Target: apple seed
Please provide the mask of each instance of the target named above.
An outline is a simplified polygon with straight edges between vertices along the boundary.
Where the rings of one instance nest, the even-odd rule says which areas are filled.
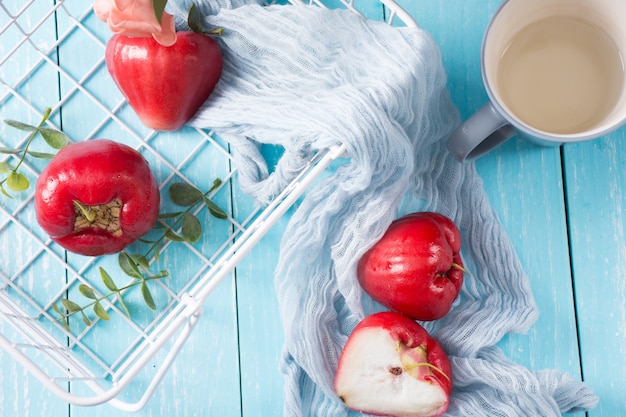
[[[397,376],[402,374],[403,370],[401,367],[393,367],[389,369],[389,371],[392,375],[396,375]]]

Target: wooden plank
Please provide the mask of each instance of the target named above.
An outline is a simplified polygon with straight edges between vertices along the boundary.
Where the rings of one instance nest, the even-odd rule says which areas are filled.
[[[576,378],[580,378],[580,372],[575,315],[570,270],[560,155],[558,148],[542,148],[515,138],[475,162],[491,202],[510,237],[528,277],[540,312],[539,319],[527,334],[506,336],[499,345],[509,358],[534,370],[557,368],[570,373]],[[449,76],[448,83],[452,98],[464,120],[488,101],[480,73],[480,49],[483,33],[491,16],[499,5],[499,1],[467,1],[455,8],[448,7],[442,2],[416,1],[402,1],[402,5],[414,16],[420,26],[429,31],[440,46],[443,61]]]
[[[282,416],[284,379],[278,368],[284,339],[281,320],[274,288],[274,269],[278,259],[279,243],[287,222],[286,218],[279,221],[240,264],[237,268],[237,299],[240,341],[239,346],[241,369],[242,416],[251,417]]]
[[[237,293],[239,318],[241,375],[243,415],[247,417],[261,417],[282,416],[283,391],[284,379],[279,370],[279,362],[284,337],[273,284],[274,278],[274,269],[278,260],[280,241],[293,209],[277,223],[237,268]],[[359,12],[371,19],[383,20],[383,6],[376,0],[360,0],[355,2]],[[280,150],[269,147],[264,150],[270,166],[280,155]],[[343,8],[340,1],[322,1],[331,8]],[[235,200],[242,192],[236,191]],[[287,299],[280,302],[289,302]]]
[[[534,370],[557,368],[569,372],[576,378],[580,377],[576,327],[567,243],[567,234],[563,201],[559,151],[553,148],[541,149],[519,141],[514,141],[501,147],[502,154],[489,155],[479,163],[479,171],[484,178],[490,199],[511,239],[529,279],[540,315],[528,335],[512,335],[504,339],[500,345],[508,356]],[[541,178],[536,178],[537,172],[541,172]]]
[[[75,141],[104,137],[125,143],[140,150],[150,162],[159,183],[163,185],[163,210],[176,211],[167,200],[167,185],[185,176],[205,192],[215,177],[228,178],[231,164],[216,144],[208,143],[205,138],[194,130],[186,128],[176,133],[154,133],[142,126],[131,108],[122,104],[122,97],[109,76],[104,64],[104,45],[111,34],[104,23],[94,17],[89,1],[64,1],[64,8],[57,21],[60,36],[59,57],[63,70],[60,77],[64,130]],[[141,413],[145,415],[201,415],[208,412],[223,416],[240,417],[238,343],[234,279],[231,274],[212,295],[203,316],[146,407]],[[195,246],[200,255],[195,255],[181,244],[172,244],[161,253],[161,266],[172,274],[164,282],[175,291],[184,286],[187,281],[201,272],[205,261],[201,257],[210,257],[227,235],[229,223],[220,223],[213,227],[215,219],[204,210],[198,214],[207,232]],[[118,315],[108,323],[98,323],[90,336],[84,337],[81,341],[112,363],[137,335]],[[146,371],[119,398],[124,401],[137,401],[151,379],[150,370],[160,367],[170,346],[166,345],[164,352],[151,360]],[[119,410],[109,403],[92,408],[69,406],[67,412],[73,416],[126,416],[128,412]],[[115,269],[115,259],[98,259],[91,265],[89,259],[68,254],[70,264],[83,269],[95,286],[98,279],[95,273],[102,262]],[[141,310],[141,298],[136,296],[130,305],[133,322],[147,323],[155,318],[145,307]],[[219,195],[219,204],[230,213],[230,191],[228,185]],[[74,395],[94,396],[79,381],[70,385],[70,390]],[[159,308],[167,302],[165,293],[152,287]]]
[[[58,100],[58,83],[55,69],[46,63],[48,59],[54,60],[56,55],[54,48],[55,34],[54,21],[47,16],[52,11],[53,0],[39,0],[27,3],[17,0],[6,0],[0,6],[0,118],[17,120],[32,124],[39,123],[44,107],[55,105]],[[10,295],[11,299],[30,317],[37,317],[46,300],[48,293],[58,291],[63,285],[64,271],[53,255],[42,250],[42,244],[45,240],[34,220],[32,202],[29,197],[33,190],[37,174],[46,163],[28,158],[20,171],[27,176],[31,183],[30,190],[15,194],[12,200],[0,194],[0,291]],[[0,350],[0,416],[15,416],[66,415],[68,406],[56,397],[37,380],[7,352]],[[28,138],[27,133],[10,128],[2,122],[0,128],[0,146],[23,148]],[[34,344],[31,340],[3,321],[0,325],[0,332],[13,343]],[[38,346],[21,350],[30,358],[42,358],[42,351]],[[60,369],[45,363],[45,356],[43,362],[39,362],[45,371],[57,376]],[[39,137],[31,149],[40,151],[51,152]],[[0,161],[6,161],[15,166],[19,158],[0,155]],[[51,119],[58,127],[59,119],[56,110]],[[17,328],[22,328],[21,322],[12,320]]]
[[[569,263],[559,152],[558,148],[541,148],[515,138],[477,161],[477,167],[484,181],[484,186],[494,207],[511,238],[531,282],[542,316],[529,335],[509,337],[502,345],[506,352],[516,360],[535,369],[555,366],[578,375],[578,361],[576,345],[576,329],[573,312],[573,300],[570,282]],[[480,46],[484,30],[499,2],[470,1],[458,8],[451,9],[438,2],[419,1],[402,3],[424,29],[428,30],[439,44],[445,66],[449,76],[449,86],[453,102],[457,105],[462,118],[467,118],[487,101],[480,73]],[[567,339],[572,343],[560,343]]]
[[[106,405],[90,408],[70,407],[55,397],[2,350],[0,354],[1,370],[0,415],[110,416],[159,415],[282,416],[283,380],[277,367],[282,345],[282,329],[273,287],[273,272],[288,216],[277,224],[236,270],[236,279],[228,278],[208,300],[203,317],[146,409],[134,415]],[[533,369],[558,368],[580,377],[579,359],[564,200],[560,153],[557,148],[540,148],[515,138],[476,162],[490,198],[512,240],[530,280],[540,311],[540,318],[527,335],[511,335],[499,344],[508,357]],[[623,399],[626,369],[623,359],[626,349],[625,276],[621,260],[624,253],[625,241],[622,208],[624,204],[624,158],[617,148],[625,133],[624,129],[606,139],[587,144],[568,146],[563,151],[575,287],[584,377],[602,398],[599,406],[590,416],[613,416],[626,414],[626,403]],[[500,1],[469,0],[457,7],[426,0],[404,0],[400,2],[439,43],[448,73],[451,96],[465,118],[487,101],[479,71],[479,49],[483,31]],[[101,67],[86,79],[87,92],[73,92],[71,83],[64,84],[64,123],[73,136],[84,138],[112,130],[99,126],[106,117],[106,108],[116,108],[120,98]],[[84,44],[76,39],[59,52],[62,63],[73,78],[81,79],[84,65],[96,65],[103,53],[97,41],[87,40],[97,46],[79,55],[68,53]],[[58,86],[45,71],[37,71],[23,91],[37,108],[57,102]],[[18,231],[11,231],[0,236],[0,271],[9,275],[17,263],[12,251]],[[1,101],[0,116],[36,122],[37,116],[25,102]],[[127,107],[115,113],[142,136],[147,134]],[[18,32],[7,31],[0,34],[0,57],[21,36]],[[35,262],[25,279],[33,279],[42,273],[55,274],[46,262]],[[252,206],[234,189],[234,211],[248,212]],[[358,3],[370,18],[381,18],[378,7],[370,0]],[[34,21],[52,2],[37,0],[29,17]],[[189,132],[180,137],[156,137],[148,140],[158,150],[172,139],[183,140]],[[106,32],[91,15],[85,20],[104,43]],[[170,150],[172,161],[186,153],[186,145],[181,142]],[[48,25],[38,43],[51,42],[55,35]],[[183,274],[191,270],[182,254],[176,263]],[[88,8],[83,0],[66,0],[67,7]],[[37,247],[22,236],[20,248],[28,252]],[[2,7],[23,8],[23,1],[2,1]],[[31,64],[35,54],[20,58],[18,64]],[[94,106],[89,93],[102,100],[104,107]],[[9,22],[0,8],[0,29]],[[44,298],[54,289],[45,289],[35,296]],[[201,170],[192,167],[189,175],[196,177]],[[8,215],[0,214],[0,225]],[[6,138],[6,129],[1,131],[0,138]]]
[[[622,129],[604,138],[591,142],[567,146],[564,150],[564,162],[568,195],[568,206],[575,285],[584,378],[601,398],[598,407],[588,414],[593,417],[626,415],[626,360],[626,311],[624,301],[626,297],[626,267],[623,262],[626,251],[626,218],[624,211],[626,200],[626,174],[623,168],[626,164],[626,158],[620,146],[626,139],[626,130]]]

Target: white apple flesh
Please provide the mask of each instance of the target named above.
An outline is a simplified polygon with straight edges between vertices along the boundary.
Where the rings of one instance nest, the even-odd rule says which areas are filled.
[[[402,417],[430,417],[439,416],[445,412],[449,403],[449,384],[446,389],[438,381],[444,379],[448,385],[450,376],[432,364],[428,363],[427,353],[423,344],[410,340],[404,344],[392,330],[380,327],[367,327],[353,333],[345,347],[340,360],[340,364],[335,380],[335,391],[347,407],[353,410],[376,415]]]

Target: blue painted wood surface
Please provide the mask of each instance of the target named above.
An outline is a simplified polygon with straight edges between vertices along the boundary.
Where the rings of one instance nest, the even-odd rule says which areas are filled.
[[[510,358],[533,369],[559,368],[587,381],[600,397],[599,406],[588,414],[592,417],[626,416],[626,267],[623,261],[626,251],[626,218],[621,214],[626,197],[626,156],[618,147],[626,133],[624,129],[596,141],[559,148],[542,148],[514,138],[475,162],[492,203],[511,238],[531,283],[541,315],[528,334],[508,335],[499,345]],[[92,407],[71,406],[55,397],[8,354],[0,350],[0,416],[215,416],[269,417],[282,415],[282,378],[277,366],[282,344],[282,332],[272,280],[281,238],[289,213],[263,239],[209,298],[199,323],[146,407],[138,413],[123,412],[108,404]],[[102,48],[108,34],[89,10],[89,1],[66,1],[66,5],[95,36],[90,40],[78,35],[51,54],[68,74],[58,77],[43,64],[17,92],[29,101],[3,99],[11,90],[0,84],[0,117],[37,123],[37,112],[64,97],[63,113],[53,112],[53,122],[74,137],[128,136],[107,119],[106,108],[128,124],[158,152],[168,152],[172,166],[185,165],[185,175],[201,179],[204,168],[178,160],[188,153],[181,141],[169,146],[181,136],[187,139],[197,133],[187,130],[176,134],[151,136],[137,121],[112,85],[102,65]],[[424,0],[403,0],[399,3],[438,41],[449,78],[449,90],[463,118],[469,116],[487,101],[479,70],[480,45],[484,29],[500,2],[495,0],[467,0],[459,2]],[[0,1],[0,68],[8,66],[2,59],[25,36],[18,28],[38,27],[32,38],[37,45],[54,42],[56,32],[72,25],[61,16],[55,24],[44,14],[54,6],[52,0],[36,0],[31,4],[16,0]],[[9,275],[34,248],[27,238],[17,238],[19,231],[1,234],[0,271]],[[25,71],[41,57],[27,47],[17,60],[15,73],[0,72],[3,81],[11,86],[19,80],[19,71]],[[38,284],[40,272],[54,273],[44,261],[20,277],[40,289],[42,297],[58,288]],[[225,205],[235,212],[250,211],[249,202],[235,187]],[[375,0],[355,0],[369,18],[382,20],[385,11]],[[170,255],[173,263],[182,271],[192,269],[183,252]],[[116,344],[118,328],[97,340],[103,350]],[[1,200],[8,212],[0,212],[0,226],[20,202]],[[0,132],[3,147],[11,131],[3,126]],[[28,174],[32,179],[41,165],[34,164]],[[89,96],[97,97],[102,106],[95,105]],[[210,175],[223,175],[218,166]],[[1,332],[12,332],[7,326],[0,325]],[[138,144],[131,134],[129,143]],[[9,15],[21,16],[13,22]],[[80,88],[71,80],[81,80]],[[19,220],[32,223],[32,217]]]

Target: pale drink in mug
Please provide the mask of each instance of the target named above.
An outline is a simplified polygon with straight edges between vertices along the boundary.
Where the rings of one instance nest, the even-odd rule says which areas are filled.
[[[448,139],[448,148],[457,159],[466,160],[478,157],[517,133],[521,133],[524,138],[543,145],[556,145],[598,138],[622,126],[626,118],[626,96],[624,60],[626,49],[626,2],[617,0],[508,0],[501,6],[492,19],[484,37],[481,54],[481,69],[483,79],[490,101],[462,124]]]

